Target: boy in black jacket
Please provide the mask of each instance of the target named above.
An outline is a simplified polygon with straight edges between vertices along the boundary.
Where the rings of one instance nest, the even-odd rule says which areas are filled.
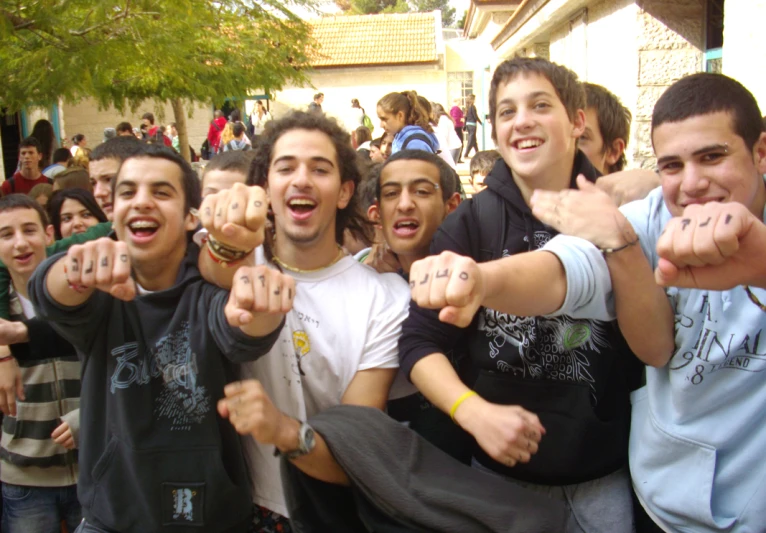
[[[566,317],[518,317],[483,308],[474,316],[463,317],[464,330],[452,325],[454,308],[431,311],[440,307],[439,289],[453,273],[447,269],[436,272],[414,268],[410,278],[414,301],[400,339],[401,366],[422,393],[476,438],[475,467],[500,474],[565,502],[579,527],[570,531],[629,533],[633,527],[631,498],[627,459],[630,378],[639,367],[614,324]],[[542,59],[516,58],[500,65],[494,74],[489,97],[494,139],[502,156],[485,180],[488,190],[461,204],[437,231],[430,252],[435,255],[448,250],[483,262],[540,248],[556,233],[534,218],[528,203],[534,189],[560,190],[573,187],[578,174],[593,182],[600,175],[576,146],[584,127],[585,94],[573,72]],[[479,375],[473,392],[460,379],[444,354],[461,339],[467,344],[472,363]],[[542,301],[546,295],[518,294],[518,298]]]
[[[230,293],[203,282],[195,263],[200,249],[187,242],[187,235],[197,224],[190,210],[200,204],[200,185],[195,173],[181,157],[161,146],[147,146],[142,153],[124,160],[114,185],[114,228],[119,240],[101,239],[70,248],[67,254],[53,257],[42,264],[30,282],[30,296],[40,316],[51,321],[55,328],[75,346],[83,362],[82,391],[79,495],[85,519],[78,532],[161,532],[172,526],[174,532],[246,532],[251,520],[249,483],[238,436],[231,426],[216,415],[216,404],[233,375],[231,363],[253,360],[267,352],[275,341],[294,292],[292,279],[261,267],[240,267]],[[282,298],[267,298],[261,287],[281,290]],[[217,257],[234,265],[237,259],[222,249]]]

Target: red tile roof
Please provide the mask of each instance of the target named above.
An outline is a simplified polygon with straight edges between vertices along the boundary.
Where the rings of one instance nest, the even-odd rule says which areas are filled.
[[[318,56],[311,61],[314,68],[332,67],[371,66],[422,63],[432,63],[438,61],[437,44],[437,24],[434,13],[407,13],[403,14],[392,14],[341,16],[325,17],[308,22],[312,27],[312,35],[318,44]]]

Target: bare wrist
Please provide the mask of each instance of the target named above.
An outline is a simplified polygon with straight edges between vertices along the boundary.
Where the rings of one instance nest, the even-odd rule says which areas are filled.
[[[462,428],[470,433],[472,432],[469,428],[472,421],[475,420],[481,407],[486,401],[476,394],[466,399],[457,409],[454,414],[454,421]]]
[[[275,445],[279,451],[283,453],[292,451],[298,449],[300,444],[299,439],[300,422],[293,418],[280,413],[281,419],[278,426],[275,438]]]

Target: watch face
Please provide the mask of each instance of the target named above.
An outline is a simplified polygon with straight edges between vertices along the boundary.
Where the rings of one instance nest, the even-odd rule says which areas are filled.
[[[307,454],[312,451],[316,444],[315,439],[315,434],[313,429],[309,426],[305,426],[303,433],[303,446]]]

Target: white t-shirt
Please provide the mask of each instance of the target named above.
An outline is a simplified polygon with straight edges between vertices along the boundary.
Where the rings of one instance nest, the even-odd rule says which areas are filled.
[[[255,362],[241,365],[242,379],[259,379],[276,407],[286,414],[300,420],[340,403],[344,393],[358,371],[376,368],[398,368],[398,341],[402,324],[408,313],[410,291],[405,281],[396,274],[379,274],[371,268],[357,262],[349,255],[337,263],[318,272],[304,274],[289,272],[296,280],[296,291],[293,310],[288,315],[278,340],[270,352]],[[255,503],[287,516],[279,469],[279,458],[273,455],[274,447],[261,445],[248,437],[243,439],[253,482],[253,495]],[[262,264],[264,259],[260,248],[256,254],[256,262]]]
[[[31,319],[37,317],[33,306],[30,300],[18,292],[16,292],[16,296],[17,296],[21,305],[24,314],[27,319]]]

